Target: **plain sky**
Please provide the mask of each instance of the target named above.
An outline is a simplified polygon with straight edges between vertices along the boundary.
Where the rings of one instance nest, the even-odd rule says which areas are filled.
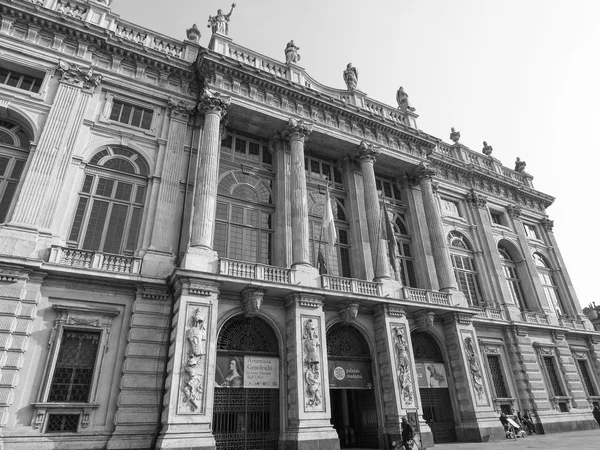
[[[419,115],[418,128],[448,142],[451,126],[461,132],[461,143],[480,152],[484,140],[494,147],[493,155],[512,169],[517,156],[527,162],[526,171],[534,176],[534,188],[557,198],[547,212],[554,223],[554,233],[582,306],[599,301],[595,281],[600,278],[592,262],[600,257],[598,234],[600,223],[595,197],[598,184],[592,171],[600,167],[599,144],[595,137],[600,121],[600,0],[594,0],[331,0],[238,0],[230,21],[229,34],[233,42],[284,62],[284,47],[291,38],[300,48],[301,64],[314,79],[333,88],[345,89],[342,73],[349,61],[359,70],[358,88],[372,98],[396,107],[395,91],[402,85]],[[196,22],[202,33],[200,44],[207,47],[210,35],[206,20],[220,8],[227,13],[232,5],[222,0],[115,0],[111,8],[125,20],[180,40],[185,39],[185,30]]]

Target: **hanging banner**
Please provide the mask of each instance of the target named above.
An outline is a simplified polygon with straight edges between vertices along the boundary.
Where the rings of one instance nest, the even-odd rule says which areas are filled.
[[[216,387],[278,389],[279,387],[279,358],[274,357],[252,356],[219,356],[218,354],[216,364],[215,379]]]
[[[418,362],[416,365],[418,384],[420,388],[448,388],[448,383],[444,363],[434,362]]]
[[[372,389],[373,385],[371,363],[367,361],[330,360],[328,361],[329,375],[329,383],[331,388],[360,389]]]

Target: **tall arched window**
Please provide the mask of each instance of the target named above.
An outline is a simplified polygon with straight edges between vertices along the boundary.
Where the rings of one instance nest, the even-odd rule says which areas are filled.
[[[23,173],[28,156],[28,152],[30,143],[30,139],[20,125],[7,120],[0,120],[0,223],[5,222],[8,217],[8,213]]]
[[[140,233],[141,223],[147,188],[148,167],[144,160],[135,152],[125,147],[111,146],[97,152],[86,167],[84,181],[79,193],[79,199],[69,236],[69,244],[81,249],[121,255],[132,255],[137,248]]]
[[[223,176],[219,184],[214,243],[214,248],[220,256],[247,262],[256,262],[266,264],[271,264],[271,243],[273,234],[272,219],[273,207],[271,203],[271,192],[269,186],[261,178],[238,171],[232,171]]]
[[[538,253],[534,253],[533,256],[542,285],[546,297],[548,302],[554,310],[558,317],[564,313],[562,310],[560,298],[558,293],[558,289],[554,281],[551,267],[546,258],[542,255]]]
[[[458,232],[453,231],[448,234],[448,242],[450,249],[450,254],[456,279],[460,290],[465,295],[471,306],[481,306],[483,302],[477,274],[475,267],[472,248],[466,238]]]
[[[411,242],[404,215],[400,214],[396,214],[393,223],[394,232],[400,257],[400,269],[401,279],[404,286],[417,287],[417,283],[414,265],[414,259],[410,242]]]
[[[516,263],[504,245],[499,244],[498,249],[505,277],[510,289],[511,297],[513,301],[522,311],[526,310],[521,283],[518,276]]]

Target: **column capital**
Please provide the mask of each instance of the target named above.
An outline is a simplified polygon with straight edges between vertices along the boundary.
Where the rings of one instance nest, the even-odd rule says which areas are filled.
[[[514,219],[520,219],[522,210],[520,206],[512,204],[511,204],[506,207],[507,212],[508,212],[510,217]]]
[[[470,207],[475,208],[485,209],[487,204],[487,197],[478,193],[473,189],[468,193],[466,195],[466,199],[467,203]]]
[[[287,138],[291,141],[299,141],[306,142],[310,133],[312,132],[313,128],[313,124],[309,122],[305,121],[301,119],[290,118],[288,122],[287,126],[284,132],[283,131],[283,136]]]
[[[554,221],[549,219],[545,217],[543,219],[542,217],[541,224],[542,226],[546,231],[551,232],[553,231],[554,223]]]
[[[374,163],[377,157],[380,153],[380,149],[379,147],[364,141],[361,141],[356,152],[355,159],[360,163]]]
[[[410,182],[415,185],[421,184],[424,181],[431,181],[432,179],[437,173],[434,169],[430,168],[428,164],[421,162],[418,166],[413,169],[408,175]]]
[[[67,83],[81,88],[85,90],[91,91],[101,83],[102,79],[102,75],[95,75],[93,66],[85,67],[76,65],[72,65],[60,59],[58,65],[58,70],[62,72],[61,80]]]
[[[351,172],[360,170],[360,168],[357,164],[357,160],[353,158],[349,155],[347,153],[344,157],[339,159],[338,162],[338,167],[343,171],[351,171]]]
[[[226,111],[231,102],[231,97],[223,95],[217,92],[213,92],[205,88],[197,105],[197,110],[205,114],[214,113],[218,114],[222,118],[226,115]]]
[[[183,101],[176,99],[171,96],[170,95],[167,101],[169,110],[172,117],[176,118],[180,118],[184,120],[188,120],[186,119],[195,112],[195,107],[192,105]]]

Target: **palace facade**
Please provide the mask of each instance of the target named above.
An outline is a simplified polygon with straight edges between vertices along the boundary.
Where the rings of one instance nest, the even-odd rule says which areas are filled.
[[[416,128],[417,114],[400,88],[396,108],[367,97],[351,64],[344,71],[346,91],[323,86],[298,65],[297,46],[288,43],[283,63],[234,43],[227,31],[243,18],[221,13],[211,19],[210,44],[203,48],[195,24],[182,42],[127,22],[111,11],[109,0],[2,0],[0,4],[0,447],[6,450],[53,449],[290,449],[388,448],[399,435],[401,416],[407,416],[419,430],[424,444],[505,439],[498,414],[529,410],[540,434],[595,427],[590,408],[600,404],[600,335],[582,312],[546,213],[554,198],[536,190],[524,166],[504,167],[488,145],[481,152],[465,147],[454,129],[449,144]]]

